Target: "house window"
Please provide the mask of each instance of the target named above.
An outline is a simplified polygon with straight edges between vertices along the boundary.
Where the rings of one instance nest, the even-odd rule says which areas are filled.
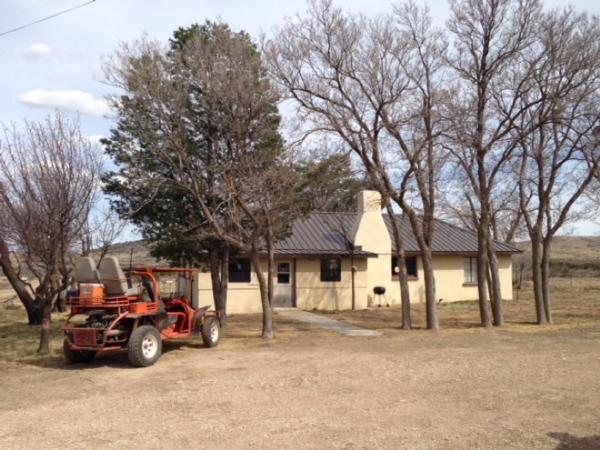
[[[337,258],[328,258],[326,259],[321,259],[321,273],[320,278],[322,282],[336,282],[341,281],[341,259]]]
[[[250,282],[251,278],[251,264],[249,258],[240,258],[236,259],[231,259],[229,263],[229,281],[233,283],[246,283]]]
[[[477,284],[477,257],[464,257],[464,283],[469,284]]]
[[[277,284],[289,284],[290,282],[290,263],[288,262],[280,262],[278,263],[277,264]]]
[[[417,269],[417,258],[413,256],[414,257],[405,257],[405,264],[407,276],[417,278],[418,274]],[[392,272],[392,276],[397,276],[399,271],[399,267],[397,257],[393,256],[392,259],[392,263],[391,268]]]

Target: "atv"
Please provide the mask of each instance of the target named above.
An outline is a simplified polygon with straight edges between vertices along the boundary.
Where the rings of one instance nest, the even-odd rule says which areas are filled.
[[[142,267],[130,268],[127,277],[115,257],[105,256],[97,267],[92,257],[82,257],[76,262],[75,275],[79,289],[67,292],[66,303],[72,308],[64,326],[64,355],[72,363],[91,362],[98,352],[126,350],[131,364],[138,367],[151,366],[161,357],[163,341],[186,338],[201,335],[205,347],[213,347],[217,345],[221,336],[221,321],[218,313],[206,307],[198,308],[197,270],[186,268],[154,267]]]

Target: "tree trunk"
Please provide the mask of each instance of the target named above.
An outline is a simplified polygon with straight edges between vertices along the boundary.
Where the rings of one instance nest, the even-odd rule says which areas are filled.
[[[20,278],[17,272],[14,268],[10,257],[10,253],[8,247],[4,241],[0,238],[0,266],[9,283],[26,310],[29,325],[40,325],[42,322],[42,309],[40,304],[35,299],[25,284]]]
[[[536,313],[537,323],[540,324],[544,324],[548,323],[546,312],[544,308],[542,288],[542,275],[541,266],[540,243],[539,235],[532,233],[531,237],[532,253],[532,273],[534,296]]]
[[[486,273],[487,279],[488,295],[490,300],[490,304],[492,311],[492,317],[494,317],[494,310],[495,306],[493,302],[491,300],[493,297],[492,284],[491,271],[489,261],[489,251],[488,254],[488,265]]]
[[[398,274],[400,290],[402,315],[401,322],[401,329],[408,330],[412,328],[410,301],[410,296],[408,284],[408,278],[406,273],[405,256],[402,237],[399,231],[399,224],[396,216],[388,202],[386,202],[386,209],[392,223],[392,233],[395,245],[395,256],[397,260],[399,269],[400,269]]]
[[[490,271],[491,285],[491,302],[494,326],[500,326],[504,325],[504,321],[502,299],[501,287],[497,257],[495,252],[493,249],[493,241],[488,243],[488,259]]]
[[[552,313],[551,309],[549,289],[550,263],[551,238],[545,238],[542,243],[541,270],[541,284],[542,300],[545,314],[548,323],[553,323]]]
[[[54,311],[62,313],[66,311],[65,296],[66,291],[64,290],[59,293],[59,294],[53,308]]]
[[[222,249],[214,249],[209,252],[213,301],[216,309],[219,314],[222,326],[224,326],[226,322],[227,290],[228,286],[229,262],[229,247],[225,247]]]
[[[351,269],[351,306],[352,310],[356,310],[356,300],[355,281],[355,272],[356,272],[354,264],[354,257],[352,253],[350,257]]]
[[[258,282],[260,292],[263,315],[263,320],[262,337],[266,339],[272,339],[274,336],[272,318],[272,309],[271,304],[269,301],[268,284],[262,271],[262,267],[258,253],[255,250],[251,255],[251,259]]]
[[[272,308],[273,302],[274,290],[275,266],[274,250],[273,245],[274,245],[273,238],[272,230],[268,226],[267,237],[267,243],[268,265],[268,279],[267,281],[268,299],[269,304]]]
[[[41,309],[42,313],[41,327],[40,340],[38,351],[39,354],[45,354],[49,353],[50,331],[51,316],[52,306],[52,302],[48,300],[45,300]]]
[[[439,329],[439,325],[436,308],[436,302],[434,290],[434,277],[431,259],[431,253],[430,249],[426,248],[422,250],[422,260],[424,275],[424,279],[426,303],[426,310],[427,328],[436,330]]]
[[[228,294],[229,272],[230,250],[228,245],[223,248],[221,263],[220,268],[220,279],[221,283],[219,297],[218,302],[219,306],[217,309],[219,313],[220,318],[222,327],[225,327],[227,320],[227,302]]]
[[[489,315],[488,304],[487,278],[488,266],[487,237],[489,233],[489,225],[487,217],[487,212],[482,209],[478,230],[478,250],[477,273],[479,304],[481,324],[484,327],[491,327],[491,323]]]

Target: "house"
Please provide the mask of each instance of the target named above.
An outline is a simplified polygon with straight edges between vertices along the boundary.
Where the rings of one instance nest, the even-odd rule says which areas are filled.
[[[363,191],[358,195],[357,213],[328,213],[316,212],[294,222],[290,236],[276,244],[276,268],[274,306],[294,307],[307,310],[339,310],[352,308],[352,266],[354,270],[355,309],[362,309],[381,301],[393,304],[400,303],[400,292],[389,217],[381,212],[379,192]],[[476,270],[477,242],[476,234],[442,221],[436,221],[432,246],[436,298],[445,302],[477,299],[477,274]],[[248,258],[241,258],[230,261],[227,311],[231,314],[261,312],[261,306],[258,283]],[[406,218],[398,216],[401,222],[401,232],[403,236],[411,302],[425,302],[422,265],[417,244]],[[520,251],[507,244],[496,242],[495,247],[498,257],[502,297],[512,300],[512,269],[511,256]],[[211,274],[205,265],[199,273],[199,301],[201,305],[212,305]],[[375,296],[373,289],[377,286],[385,287],[385,299]]]

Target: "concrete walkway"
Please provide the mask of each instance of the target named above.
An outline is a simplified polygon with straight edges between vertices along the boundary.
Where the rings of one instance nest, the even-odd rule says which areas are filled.
[[[379,336],[383,333],[377,331],[361,328],[353,325],[328,318],[321,315],[305,311],[294,309],[277,309],[276,307],[275,312],[279,315],[288,319],[306,323],[349,336]]]

